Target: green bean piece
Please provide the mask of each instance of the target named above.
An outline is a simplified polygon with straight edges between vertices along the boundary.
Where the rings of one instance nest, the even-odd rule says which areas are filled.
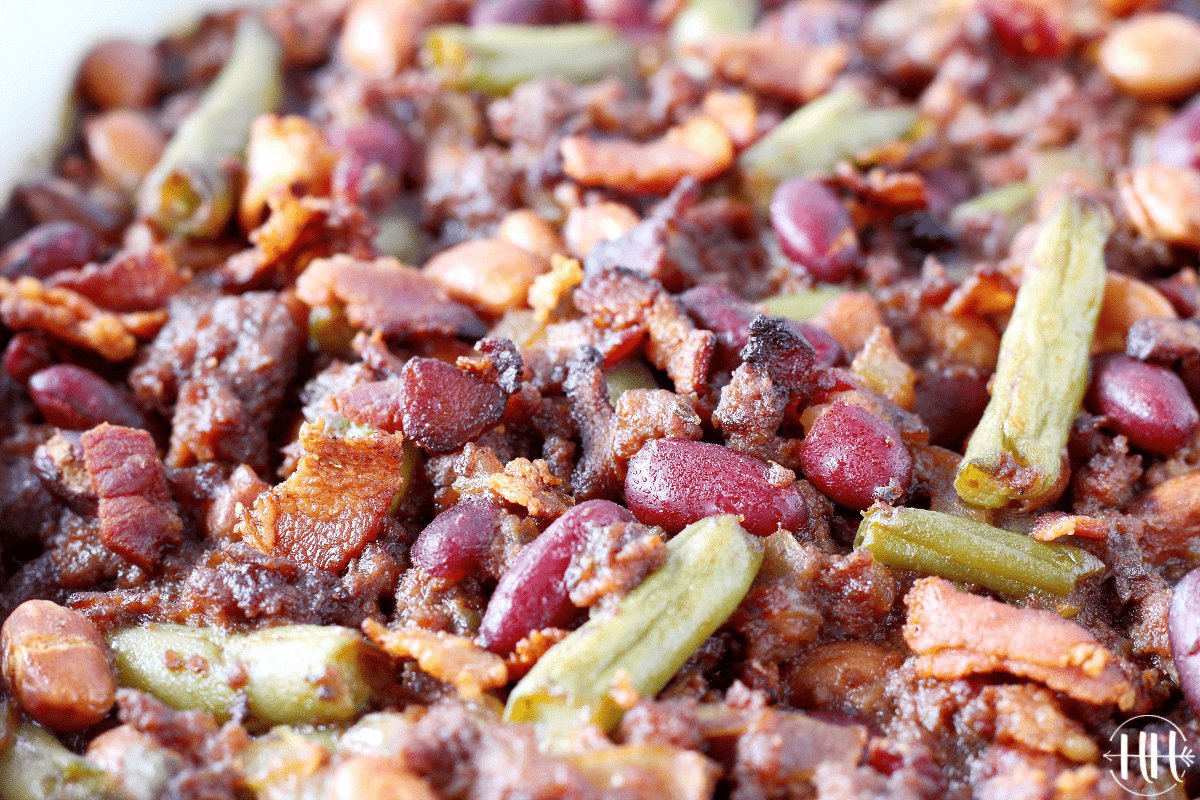
[[[1021,511],[1032,511],[1053,501],[1061,492],[1063,450],[1086,389],[1090,349],[1106,284],[1103,250],[1113,224],[1108,212],[1096,201],[1076,197],[1063,200],[1042,224],[1031,257],[1031,267],[1017,294],[1012,316],[1003,335],[989,404],[969,441],[955,481],[956,492],[967,502],[990,509],[1013,504]]]
[[[352,325],[346,315],[343,307],[339,305],[318,306],[311,307],[309,314],[308,329],[310,339],[323,353],[346,358],[352,358],[354,354],[352,343],[358,329]]]
[[[436,27],[428,34],[421,52],[422,65],[439,76],[443,83],[455,89],[475,90],[494,95],[504,95],[520,83],[533,79],[559,77],[582,83],[612,74],[633,72],[635,54],[631,45],[613,28],[598,24],[578,24],[555,26],[536,26],[493,24],[473,27],[450,25]]]
[[[1031,204],[1037,194],[1037,185],[1028,181],[1019,181],[980,194],[957,205],[952,212],[952,220],[959,221],[979,215],[996,215],[1007,217],[1015,215]]]
[[[372,241],[373,245],[381,254],[393,256],[404,264],[420,263],[422,242],[420,229],[409,215],[397,212],[383,215],[376,221],[378,231]]]
[[[886,566],[919,570],[959,582],[977,584],[1013,598],[1042,594],[1064,597],[1072,591],[1078,581],[1103,570],[1104,564],[1086,551],[1064,544],[1039,542],[1028,536],[941,512],[902,507],[871,511],[860,525],[854,545],[868,549],[878,561]]]
[[[794,176],[831,171],[839,161],[902,138],[913,128],[919,117],[918,111],[910,106],[871,108],[861,90],[849,87],[827,93],[799,108],[761,139],[742,153],[738,161],[748,195],[762,208],[766,208],[777,183]]]
[[[169,233],[204,238],[215,237],[226,225],[235,205],[234,184],[229,178],[229,163],[245,151],[254,118],[277,109],[282,95],[281,49],[274,37],[256,18],[248,16],[241,21],[234,42],[231,56],[201,100],[199,107],[184,120],[152,171],[145,177],[138,195],[138,214]]]
[[[637,358],[620,362],[604,372],[610,403],[615,407],[621,395],[631,389],[657,389],[661,388],[656,381],[652,372],[646,364]]]
[[[563,743],[584,724],[594,721],[609,730],[620,721],[623,712],[609,694],[614,679],[621,670],[628,675],[632,687],[642,696],[655,696],[695,651],[731,615],[749,589],[763,559],[763,541],[746,533],[734,515],[714,515],[688,526],[668,543],[667,563],[628,595],[612,616],[594,619],[550,649],[513,690],[505,710],[505,720],[534,723],[540,742],[552,748]]]
[[[29,722],[13,726],[7,745],[0,757],[0,796],[9,800],[119,800],[122,796],[107,773],[84,758],[69,751],[51,734],[35,724]]]
[[[777,295],[764,299],[760,304],[765,307],[767,314],[800,322],[808,321],[819,314],[831,301],[842,293],[843,289],[833,288],[817,288],[796,293]]]
[[[251,721],[266,724],[292,723],[321,724],[351,719],[365,707],[384,670],[385,656],[355,630],[336,626],[296,625],[267,628],[248,634],[227,635],[215,628],[193,628],[177,625],[155,624],[119,630],[109,637],[120,684],[148,692],[176,709],[203,709],[227,720],[239,690],[246,693]]]

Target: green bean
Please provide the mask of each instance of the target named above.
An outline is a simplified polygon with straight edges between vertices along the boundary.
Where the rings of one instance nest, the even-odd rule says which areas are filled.
[[[777,184],[791,176],[831,171],[837,162],[896,140],[907,134],[917,122],[919,114],[912,106],[872,108],[861,90],[850,87],[830,92],[804,105],[785,119],[769,133],[741,154],[739,164],[747,192],[762,208],[766,207]]]
[[[5,749],[0,756],[0,796],[9,800],[116,800],[122,797],[110,777],[97,766],[68,750],[49,733],[32,722],[12,726]]]
[[[627,673],[631,687],[644,697],[657,694],[701,644],[731,615],[752,584],[763,557],[763,543],[746,533],[733,515],[716,515],[690,525],[668,543],[668,561],[623,600],[613,616],[596,618],[550,649],[512,691],[505,710],[505,720],[534,723],[539,739],[553,749],[585,723],[594,722],[610,729],[619,722],[623,712],[610,695],[610,689],[619,672]]]
[[[769,297],[760,302],[769,315],[804,322],[818,315],[828,303],[842,293],[843,289],[833,288],[819,288],[806,291]]]
[[[323,353],[346,358],[352,358],[354,353],[351,345],[357,330],[349,321],[342,306],[338,305],[318,305],[311,308],[309,313],[308,330],[310,339]]]
[[[610,403],[615,407],[620,396],[626,391],[632,389],[656,389],[660,388],[648,366],[643,361],[630,359],[619,363],[605,371],[605,379]]]
[[[1030,181],[1019,181],[980,194],[957,205],[952,212],[952,219],[958,221],[982,214],[993,214],[1005,217],[1013,216],[1032,203],[1037,191],[1037,186]]]
[[[285,723],[322,724],[350,719],[366,706],[387,659],[355,630],[334,626],[294,625],[263,629],[249,634],[227,635],[216,629],[157,624],[119,630],[109,637],[120,684],[145,691],[177,709],[203,709],[227,720],[240,691],[245,691],[251,721],[268,724]]]
[[[446,25],[435,28],[428,34],[421,52],[422,65],[437,74],[445,84],[458,89],[476,90],[495,95],[506,94],[519,83],[536,78],[560,77],[577,82],[586,82],[612,74],[632,71],[635,53],[632,47],[614,28],[596,24],[578,24],[555,26],[534,26],[496,24],[473,27]]]
[[[167,232],[203,238],[215,237],[225,226],[235,206],[234,185],[228,172],[230,161],[241,155],[246,148],[254,118],[277,109],[282,94],[281,49],[272,34],[255,17],[246,17],[239,25],[229,60],[205,93],[198,108],[183,121],[152,171],[145,177],[138,195],[138,214]]]
[[[1026,535],[1010,532],[982,523],[935,511],[902,507],[883,509],[869,513],[859,527],[854,546],[868,549],[878,561],[887,566],[919,570],[959,582],[977,584],[1011,597],[1045,594],[1062,597],[1070,593],[1078,581],[1103,569],[1104,564],[1085,551],[1065,544],[1038,542]]]
[[[1087,387],[1089,356],[1106,280],[1103,250],[1113,223],[1107,211],[1096,201],[1077,197],[1064,199],[1042,225],[1031,256],[1031,267],[1017,294],[1012,316],[1003,335],[989,403],[966,448],[954,486],[966,502],[994,509],[1013,503],[1021,511],[1032,511],[1053,501],[1061,493],[1064,476],[1062,466],[1064,447]]]

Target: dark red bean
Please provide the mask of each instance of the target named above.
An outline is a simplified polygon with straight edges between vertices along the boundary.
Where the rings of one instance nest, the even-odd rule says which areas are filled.
[[[106,380],[92,371],[70,364],[59,364],[36,372],[29,378],[28,389],[34,402],[48,423],[68,430],[87,430],[103,422],[134,428],[146,428],[146,422],[138,409]]]
[[[814,424],[805,439],[801,453],[803,475],[827,496],[840,504],[856,510],[864,510],[878,499],[896,501],[907,493],[912,477],[912,458],[895,427],[873,416],[859,407],[837,402],[824,411]]]
[[[468,18],[470,25],[507,24],[543,25],[555,22],[555,0],[482,0],[473,7]]]
[[[679,299],[696,325],[714,332],[717,337],[717,345],[723,358],[736,364],[740,351],[749,342],[750,324],[758,314],[750,303],[726,288],[714,286],[698,286],[679,295]],[[832,366],[842,361],[843,353],[841,346],[831,334],[808,323],[786,320],[787,324],[795,331],[805,337],[815,352],[815,368],[822,368]]]
[[[352,126],[339,126],[331,128],[327,135],[331,145],[341,150],[348,150],[359,156],[367,163],[376,163],[395,175],[402,175],[413,165],[418,156],[418,148],[410,136],[397,125],[384,119],[373,118],[363,123]]]
[[[1157,161],[1175,166],[1200,168],[1200,97],[1197,97],[1184,106],[1175,116],[1160,126],[1154,140],[1153,151]]]
[[[57,221],[40,225],[6,247],[0,257],[0,276],[11,278],[26,276],[44,279],[62,270],[77,269],[98,257],[98,243],[96,235],[89,229],[73,222]]]
[[[769,210],[771,224],[785,255],[817,280],[836,283],[844,280],[859,261],[859,246],[849,213],[834,191],[821,183],[802,178],[793,178],[779,185],[772,197]]]
[[[1064,15],[1054,13],[1033,0],[983,0],[980,7],[991,26],[993,35],[1002,49],[1015,57],[1028,57],[1055,58],[1065,54],[1071,45],[1072,35],[1068,18]]]
[[[403,426],[405,435],[421,447],[433,452],[444,452],[455,449],[476,438],[497,422],[503,413],[508,395],[496,384],[465,373],[453,365],[434,359],[415,357],[408,361],[401,373],[403,404]]]
[[[625,485],[626,499],[630,509],[642,524],[661,526],[674,534],[691,523],[712,515],[726,513],[742,515],[744,528],[755,536],[770,536],[781,527],[794,532],[808,523],[808,506],[794,484],[782,489],[771,484],[770,466],[755,457],[720,445],[674,438],[650,441],[630,460]]]
[[[925,371],[916,386],[916,401],[914,410],[930,430],[930,440],[932,444],[959,451],[968,435],[978,423],[990,399],[986,376],[980,375],[969,369]]]
[[[37,223],[64,221],[75,223],[84,227],[106,240],[117,239],[126,220],[115,211],[95,201],[74,184],[66,180],[54,178],[42,178],[21,183],[13,192],[13,200],[21,205]]]
[[[1170,455],[1190,441],[1200,425],[1200,416],[1182,381],[1175,372],[1160,366],[1142,362],[1120,353],[1098,355],[1093,361],[1093,373],[1086,403],[1092,412],[1108,416],[1115,429],[1136,446],[1157,454]]]
[[[500,520],[500,509],[490,498],[475,497],[463,501],[441,513],[420,533],[410,552],[410,559],[414,565],[437,577],[453,581],[460,581],[471,573],[478,561],[486,554]]]
[[[1168,610],[1167,626],[1169,643],[1180,686],[1184,695],[1196,713],[1200,715],[1200,569],[1192,569],[1174,588]]]
[[[620,522],[631,522],[635,519],[628,509],[606,500],[591,500],[576,506],[568,511],[521,551],[512,565],[501,577],[484,613],[480,628],[480,639],[489,650],[500,653],[509,653],[519,640],[533,631],[567,622],[575,608],[569,599],[564,577],[574,553],[585,544],[592,529]]]
[[[828,332],[811,324],[789,320],[789,324],[792,329],[803,336],[814,350],[814,368],[819,369],[835,366],[844,362],[844,352],[840,343]]]
[[[586,20],[598,22],[606,22],[624,29],[640,29],[650,25],[650,9],[651,3],[647,0],[583,0],[583,14]]]
[[[54,364],[55,360],[45,336],[39,332],[24,331],[14,334],[6,346],[4,356],[4,369],[13,380],[23,384],[36,372]]]

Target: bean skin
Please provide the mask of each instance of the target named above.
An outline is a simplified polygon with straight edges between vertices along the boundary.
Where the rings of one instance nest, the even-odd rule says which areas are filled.
[[[521,551],[511,566],[501,577],[485,611],[480,628],[480,638],[487,649],[499,653],[508,653],[518,641],[532,631],[566,622],[574,608],[569,599],[564,577],[574,552],[585,544],[590,529],[620,522],[633,522],[635,517],[626,509],[607,500],[591,500],[576,506],[568,511]]]
[[[71,430],[87,430],[103,422],[134,428],[146,428],[146,422],[140,411],[107,381],[92,371],[70,364],[59,364],[40,370],[29,377],[28,387],[31,397],[47,422],[58,427]]]
[[[476,497],[461,502],[441,513],[422,531],[410,551],[412,564],[435,576],[448,580],[459,581],[466,577],[486,552],[500,519],[500,510],[494,502],[484,497]]]
[[[55,221],[39,225],[11,244],[0,253],[0,276],[11,279],[23,276],[29,276],[42,280],[60,271],[80,268],[98,255],[99,247],[97,236],[93,231],[75,222]]]
[[[1200,715],[1200,569],[1193,569],[1175,586],[1169,606],[1167,622],[1168,638],[1181,689],[1194,710]]]
[[[755,457],[720,445],[674,438],[650,441],[630,460],[625,485],[626,499],[630,509],[642,524],[659,525],[674,534],[691,523],[712,515],[726,513],[743,516],[742,525],[751,534],[764,537],[773,534],[780,528],[796,531],[808,523],[807,504],[794,484],[781,489],[772,484],[771,467]]]
[[[781,184],[773,194],[770,205],[770,220],[784,254],[817,280],[835,283],[844,280],[858,263],[860,255],[858,241],[848,212],[833,190],[820,183],[802,178],[794,178]]]
[[[1167,368],[1139,361],[1123,354],[1111,353],[1094,358],[1091,386],[1085,400],[1090,409],[1109,418],[1117,431],[1127,437],[1136,446],[1161,455],[1170,455],[1189,442],[1200,425],[1200,414],[1178,375]]]
[[[896,428],[858,407],[839,402],[832,405],[817,419],[805,440],[801,454],[801,462],[805,477],[835,502],[856,510],[864,510],[878,499],[899,500],[907,493],[912,477],[912,459]]]
[[[23,331],[17,333],[9,340],[4,353],[4,369],[13,380],[23,384],[36,372],[54,364],[54,358],[45,336],[39,332]]]

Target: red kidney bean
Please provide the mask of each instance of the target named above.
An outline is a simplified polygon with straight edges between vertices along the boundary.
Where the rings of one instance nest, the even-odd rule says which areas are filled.
[[[752,305],[735,293],[723,287],[711,286],[698,286],[679,295],[679,299],[696,325],[714,332],[717,337],[717,345],[725,359],[736,363],[741,349],[749,342],[750,324],[757,314]],[[803,336],[813,348],[815,355],[815,368],[829,367],[841,362],[843,355],[842,347],[831,334],[810,324],[791,320],[785,320],[792,329]]]
[[[625,485],[626,499],[630,509],[642,524],[661,526],[674,534],[691,523],[715,514],[727,513],[742,515],[744,528],[752,534],[765,537],[774,533],[781,527],[794,531],[808,524],[807,504],[794,484],[782,489],[771,484],[771,468],[758,458],[720,445],[675,438],[650,441],[630,460]]]
[[[437,577],[453,581],[460,581],[468,575],[487,551],[500,520],[500,508],[487,497],[474,497],[463,501],[441,513],[420,533],[410,552],[411,561],[416,566]]]
[[[629,510],[607,500],[590,500],[570,509],[520,552],[511,566],[501,577],[484,613],[479,632],[481,641],[487,649],[499,653],[509,653],[519,640],[532,631],[567,622],[574,607],[570,602],[564,576],[574,553],[585,544],[590,530],[620,522],[634,522],[634,517]]]
[[[1200,714],[1200,569],[1192,569],[1174,588],[1169,606],[1167,619],[1168,639],[1180,686],[1186,698],[1196,713]]]
[[[14,334],[6,346],[4,356],[4,369],[13,380],[23,384],[37,371],[53,365],[55,361],[45,336],[39,332],[23,331]]]
[[[801,462],[804,476],[827,496],[840,504],[856,510],[864,510],[878,499],[897,500],[907,493],[912,477],[912,459],[897,430],[890,424],[878,419],[859,407],[837,402],[830,406],[814,423],[804,442],[801,453]]]
[[[134,428],[146,428],[146,422],[139,410],[107,381],[92,371],[70,364],[59,364],[36,372],[28,379],[28,390],[34,402],[48,423],[68,430],[87,430],[103,422]]]
[[[650,24],[650,9],[651,3],[646,0],[583,0],[583,10],[584,16],[587,20],[599,22],[606,22],[624,29],[642,29]]]
[[[833,190],[821,183],[803,178],[794,178],[780,184],[773,194],[769,209],[770,221],[784,254],[817,280],[837,283],[844,280],[859,261],[859,246],[849,213]]]
[[[1065,54],[1073,38],[1066,15],[1055,14],[1033,0],[983,0],[980,7],[991,26],[994,37],[1002,49],[1015,57],[1029,57],[1055,58]]]
[[[495,384],[464,372],[453,365],[434,359],[415,357],[407,362],[401,373],[403,404],[403,427],[405,435],[418,445],[432,452],[444,452],[455,449],[476,438],[498,421],[504,412],[508,394]]]
[[[28,181],[17,186],[13,193],[13,201],[23,207],[38,224],[60,221],[75,223],[91,231],[104,240],[112,241],[119,237],[125,220],[119,213],[95,201],[74,184],[66,180],[54,178],[42,178]]]
[[[1093,373],[1086,403],[1093,412],[1109,417],[1115,429],[1136,446],[1161,455],[1170,455],[1189,442],[1200,425],[1200,416],[1179,375],[1164,367],[1139,361],[1121,353],[1107,353],[1093,359]]]
[[[555,4],[553,0],[482,0],[471,9],[468,19],[470,25],[507,24],[540,25],[555,23]]]
[[[26,276],[44,279],[61,270],[81,268],[98,255],[98,243],[96,235],[89,229],[73,222],[57,221],[39,225],[6,247],[0,257],[0,275],[7,278]]]
[[[916,387],[916,401],[914,409],[930,430],[930,440],[932,444],[960,451],[966,437],[978,423],[990,399],[986,377],[969,369],[955,370],[924,371]]]
[[[1159,127],[1153,143],[1153,154],[1158,161],[1175,166],[1200,168],[1200,97],[1197,97],[1184,106],[1176,115]]]
[[[820,369],[835,366],[844,362],[844,352],[840,343],[828,332],[811,324],[789,320],[788,323],[793,330],[802,335],[814,350],[814,369]]]

